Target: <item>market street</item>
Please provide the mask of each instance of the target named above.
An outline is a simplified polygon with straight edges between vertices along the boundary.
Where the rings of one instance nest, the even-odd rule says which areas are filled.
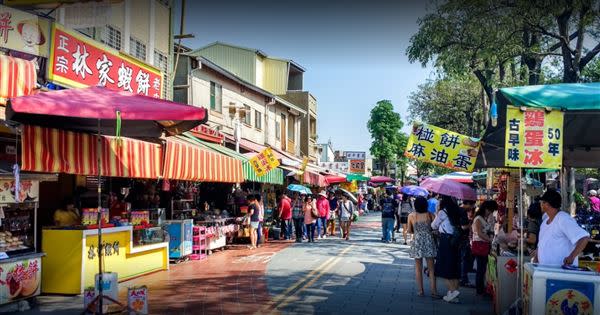
[[[376,213],[363,217],[355,224],[350,241],[342,241],[337,237],[320,240],[313,244],[304,243],[300,244],[272,242],[255,251],[235,247],[231,250],[216,253],[204,261],[194,261],[172,266],[170,271],[160,272],[120,284],[121,301],[125,300],[126,287],[146,284],[149,288],[149,308],[151,314],[257,314],[276,313],[291,314],[295,313],[314,314],[370,314],[397,313],[401,310],[414,314],[492,314],[490,300],[482,300],[475,297],[474,289],[461,289],[460,304],[451,304],[430,298],[427,285],[425,297],[417,297],[413,270],[414,262],[408,256],[408,246],[396,244],[384,244],[380,242],[380,214]],[[46,314],[59,311],[63,314],[79,314],[82,307],[82,297],[65,297],[45,296],[39,298],[40,306],[22,314]],[[443,283],[439,280],[438,289],[440,293],[446,292]]]

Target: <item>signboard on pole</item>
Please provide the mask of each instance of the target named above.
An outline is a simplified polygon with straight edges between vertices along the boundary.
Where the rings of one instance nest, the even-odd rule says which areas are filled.
[[[32,14],[15,9],[6,6],[0,5],[0,47],[6,48],[37,56],[48,57],[50,37],[50,21]]]
[[[161,72],[157,69],[84,36],[75,31],[69,30],[60,25],[55,23],[52,29],[52,41],[50,57],[48,64],[48,79],[60,85],[75,88],[94,86],[103,86],[114,90],[123,91],[160,98],[162,94],[163,85]]]
[[[419,123],[414,123],[404,155],[409,158],[415,159],[443,167],[459,171],[472,172],[475,164],[480,144],[479,140],[454,132],[431,125]]]
[[[359,174],[364,174],[365,172],[365,160],[357,159],[351,159],[353,160],[349,160],[349,171],[350,173]]]
[[[344,155],[347,160],[365,160],[366,158],[366,152],[362,151],[346,151],[345,150]]]
[[[505,165],[509,167],[536,168],[549,168],[558,169],[562,167],[563,145],[563,126],[564,114],[560,111],[547,111],[543,109],[530,109],[522,110],[518,107],[508,106],[507,110],[505,152]]]
[[[249,161],[258,177],[261,177],[280,165],[279,161],[274,154],[270,148],[267,148],[261,152],[249,160]]]
[[[320,167],[338,172],[344,173],[348,173],[349,163],[347,162],[320,162],[319,165]]]

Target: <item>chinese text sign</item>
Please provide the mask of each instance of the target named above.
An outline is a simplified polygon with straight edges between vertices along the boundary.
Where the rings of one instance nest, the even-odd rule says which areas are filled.
[[[68,30],[55,23],[52,32],[51,54],[48,69],[48,76],[50,80],[62,85],[74,87],[103,86],[114,90],[123,91],[160,98],[163,85],[161,72],[130,57],[121,54],[108,47],[104,47],[100,44],[73,31]]]
[[[363,174],[365,173],[365,160],[361,159],[351,159],[353,160],[349,160],[349,171],[350,173]]]
[[[508,106],[507,111],[505,153],[505,165],[509,167],[538,168],[561,168],[562,164],[563,146],[563,113],[559,111],[555,111],[547,112],[543,109],[529,109],[522,111],[516,107]]]
[[[447,168],[461,171],[472,172],[476,161],[480,143],[467,136],[450,131],[431,125],[415,123],[408,141],[405,156],[410,158],[419,160]]]
[[[267,148],[249,160],[257,176],[260,177],[266,174],[272,170],[280,165],[279,161],[275,156],[270,148]]]

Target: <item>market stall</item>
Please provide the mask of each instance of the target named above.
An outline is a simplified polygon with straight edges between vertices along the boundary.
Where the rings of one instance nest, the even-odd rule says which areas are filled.
[[[497,105],[493,104],[491,121],[482,140],[483,145],[477,163],[479,167],[512,168],[498,187],[497,197],[505,210],[505,221],[508,243],[510,243],[513,226],[517,234],[513,241],[517,244],[518,234],[526,231],[524,220],[528,197],[534,197],[535,193],[528,194],[527,189],[535,191],[535,185],[529,185],[521,170],[529,168],[561,168],[560,190],[563,197],[563,210],[573,212],[570,206],[574,203],[572,167],[600,167],[600,142],[596,123],[600,117],[600,83],[584,84],[562,84],[505,88],[496,93]],[[543,268],[528,263],[523,241],[522,237],[512,252],[510,268],[514,268],[517,277],[512,282],[523,288],[512,297],[512,301],[523,298],[524,310],[530,314],[546,313],[558,310],[579,314],[577,306],[588,305],[585,314],[592,314],[597,297],[598,275],[593,269],[572,272],[563,268]],[[586,258],[578,260],[581,267],[597,264],[600,257]],[[571,292],[578,301],[571,299],[565,304],[561,297],[553,295]],[[503,268],[499,260],[496,266],[497,270]],[[501,313],[506,309],[502,307],[497,311]],[[506,300],[504,296],[499,296],[499,300]],[[498,290],[498,294],[502,295],[505,291]]]

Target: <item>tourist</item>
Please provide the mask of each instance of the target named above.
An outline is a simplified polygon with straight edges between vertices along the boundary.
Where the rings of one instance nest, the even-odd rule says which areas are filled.
[[[338,215],[340,219],[340,224],[342,231],[342,236],[345,240],[349,240],[349,236],[350,232],[352,215],[354,211],[354,205],[348,198],[345,194],[342,194],[341,200],[338,206]]]
[[[315,227],[318,217],[319,219],[318,213],[319,215],[316,205],[311,195],[306,196],[303,210],[304,214],[304,223],[306,226],[307,236],[308,242],[314,242],[315,231]]]
[[[527,228],[526,241],[529,255],[534,252],[537,248],[538,243],[539,239],[540,226],[542,221],[542,211],[541,206],[539,200],[530,205],[527,211]]]
[[[262,231],[264,220],[264,205],[262,201],[262,197],[260,193],[255,195],[256,201],[256,203],[259,210],[259,223],[257,231],[257,247],[260,247],[260,244],[264,243],[263,236],[263,229]],[[268,235],[264,237],[266,241],[266,238]]]
[[[292,220],[291,199],[286,195],[282,193],[279,208],[279,218],[281,221],[281,227],[282,233],[284,240],[290,240],[292,233]]]
[[[328,229],[331,237],[336,235],[336,226],[337,214],[336,216],[338,205],[338,200],[333,192],[329,191],[329,197],[330,213],[328,217]]]
[[[544,214],[542,223],[540,229],[538,248],[534,256],[533,260],[539,264],[559,267],[565,265],[570,266],[572,265],[577,266],[578,262],[577,258],[586,246],[590,238],[590,234],[578,225],[576,221],[566,212],[560,210],[562,199],[560,193],[552,189],[548,189],[540,199],[541,207]]]
[[[400,204],[400,223],[402,227],[402,232],[404,240],[404,245],[408,244],[407,243],[407,225],[408,215],[413,212],[413,207],[411,199],[411,196],[405,194],[403,195],[402,196],[402,200]],[[399,224],[396,228],[396,232],[399,232],[400,226]]]
[[[477,265],[476,274],[476,293],[482,296],[485,292],[484,279],[487,268],[488,256],[490,251],[493,234],[493,227],[489,225],[487,219],[498,207],[497,201],[487,200],[481,204],[475,213],[475,217],[472,224],[472,231],[473,235],[471,252],[475,259]]]
[[[386,243],[392,243],[392,234],[394,227],[394,212],[398,207],[398,203],[393,197],[393,193],[387,190],[385,196],[381,201],[381,205],[382,213],[381,211],[382,225],[382,232],[383,236],[382,241]]]
[[[475,205],[475,201],[467,200],[463,200],[461,211],[461,225],[464,229],[461,229],[461,242],[460,246],[461,250],[461,278],[460,285],[466,287],[473,287],[469,280],[468,275],[469,272],[473,272],[473,257],[471,254],[471,225],[474,219]]]
[[[295,234],[296,240],[298,243],[302,242],[303,237],[304,215],[303,208],[304,204],[303,199],[306,195],[304,193],[299,196],[298,193],[294,193],[294,198],[292,204],[292,217],[294,225]]]
[[[600,213],[600,198],[597,197],[598,194],[596,190],[591,190],[588,192],[590,204],[590,209],[596,212]]]
[[[326,238],[327,230],[327,218],[329,214],[330,209],[329,200],[327,199],[327,195],[325,191],[320,191],[316,204],[317,209],[319,213],[319,217],[317,223],[317,231],[319,239]]]
[[[248,214],[250,217],[250,244],[248,248],[253,249],[257,248],[257,238],[258,236],[257,231],[259,227],[259,222],[260,210],[258,205],[256,201],[256,195],[247,195],[248,209]]]
[[[433,214],[435,215],[438,209],[439,203],[437,194],[432,192],[429,197],[428,202],[428,211]]]
[[[461,230],[460,220],[461,210],[452,197],[446,196],[442,196],[440,203],[440,210],[431,225],[434,230],[438,230],[440,234],[438,250],[435,265],[435,275],[445,279],[447,284],[448,292],[443,298],[446,302],[457,303],[460,292],[458,291],[460,274],[460,228]]]
[[[414,202],[415,212],[409,214],[407,224],[409,233],[413,234],[410,251],[410,257],[415,259],[415,274],[419,296],[424,296],[422,269],[423,271],[423,259],[425,259],[429,271],[429,275],[431,294],[432,298],[439,298],[437,291],[434,267],[434,259],[437,254],[437,247],[434,240],[431,224],[435,217],[428,211],[428,203],[425,197],[417,197]]]

